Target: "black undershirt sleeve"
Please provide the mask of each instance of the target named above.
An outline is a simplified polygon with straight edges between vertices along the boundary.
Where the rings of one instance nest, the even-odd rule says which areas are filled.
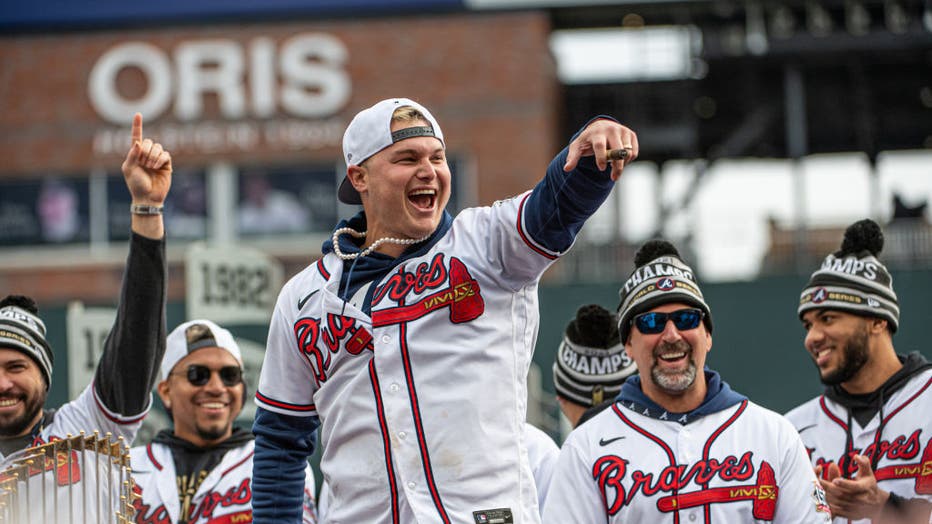
[[[113,327],[106,340],[103,354],[96,370],[94,382],[97,395],[108,409],[123,416],[130,416],[140,414],[147,409],[150,401],[150,393],[156,381],[159,367],[165,351],[166,327],[166,295],[167,271],[164,239],[154,240],[132,233],[116,318]]]

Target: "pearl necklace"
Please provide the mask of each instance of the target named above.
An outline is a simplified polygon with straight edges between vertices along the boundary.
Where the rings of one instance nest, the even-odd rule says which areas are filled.
[[[349,234],[355,238],[364,238],[368,232],[359,232],[349,227],[344,227],[336,230],[333,235],[332,241],[334,252],[337,256],[343,260],[351,260],[368,255],[383,243],[390,243],[404,245],[412,245],[423,241],[431,236],[429,234],[419,239],[404,239],[389,237],[382,238],[374,242],[368,247],[360,252],[347,254],[342,252],[339,246],[338,237],[344,233]]]

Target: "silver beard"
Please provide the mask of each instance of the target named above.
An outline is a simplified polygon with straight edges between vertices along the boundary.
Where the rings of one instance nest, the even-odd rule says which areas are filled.
[[[681,351],[686,352],[689,356],[689,365],[685,371],[673,374],[669,374],[662,371],[655,365],[651,370],[651,376],[652,380],[656,386],[668,393],[675,394],[683,393],[690,388],[696,379],[697,371],[695,363],[692,359],[692,348],[684,339],[672,344],[665,343],[659,346],[654,352],[654,356],[655,360],[659,360],[659,356],[664,353]]]

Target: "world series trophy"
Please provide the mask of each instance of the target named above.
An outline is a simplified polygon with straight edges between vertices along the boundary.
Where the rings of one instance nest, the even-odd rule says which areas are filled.
[[[110,432],[102,437],[95,431],[93,435],[80,434],[23,450],[10,456],[0,464],[0,524],[129,524],[136,514],[133,505],[134,485],[130,472],[129,448],[120,436],[114,441]]]

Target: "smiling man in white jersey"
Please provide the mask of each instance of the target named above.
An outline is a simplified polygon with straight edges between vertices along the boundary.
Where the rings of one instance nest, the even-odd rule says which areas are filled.
[[[752,522],[791,524],[829,522],[828,507],[798,435],[786,420],[731,389],[718,373],[704,367],[712,342],[712,315],[691,269],[670,242],[655,240],[647,242],[635,255],[635,269],[620,291],[619,333],[628,355],[635,361],[638,373],[626,380],[612,405],[575,429],[563,444],[544,508],[544,524],[700,523],[707,524],[730,524]]]
[[[243,359],[238,344],[229,331],[206,319],[196,319],[181,324],[168,335],[166,355],[161,365],[161,380],[157,387],[158,393],[172,420],[172,427],[160,431],[148,445],[131,448],[131,457],[137,497],[133,501],[137,524],[227,524],[252,522],[251,493],[254,441],[251,432],[233,425],[245,402],[246,385],[243,376]],[[316,524],[314,497],[315,483],[312,471],[308,465],[305,469],[304,495],[301,524]]]
[[[455,219],[445,211],[452,187],[444,136],[436,119],[425,107],[409,99],[387,99],[357,114],[346,130],[343,143],[347,174],[338,194],[343,203],[362,204],[363,212],[340,223],[323,247],[323,257],[285,284],[274,310],[257,398],[254,515],[257,523],[296,523],[300,500],[300,472],[313,447],[313,431],[319,424],[322,449],[321,469],[331,494],[326,523],[539,523],[539,508],[525,445],[526,379],[538,326],[537,287],[541,274],[571,246],[582,224],[608,196],[625,163],[638,156],[636,134],[610,117],[595,117],[553,161],[537,188],[491,206],[463,210]],[[608,150],[625,150],[628,156],[609,162]]]
[[[867,218],[851,225],[846,231],[840,250],[828,256],[812,275],[800,297],[798,313],[806,331],[805,348],[813,360],[826,387],[824,393],[786,414],[800,433],[824,487],[837,522],[858,522],[926,524],[932,520],[932,365],[920,354],[898,355],[891,340],[899,325],[899,305],[890,274],[878,258],[885,242],[879,225]]]

